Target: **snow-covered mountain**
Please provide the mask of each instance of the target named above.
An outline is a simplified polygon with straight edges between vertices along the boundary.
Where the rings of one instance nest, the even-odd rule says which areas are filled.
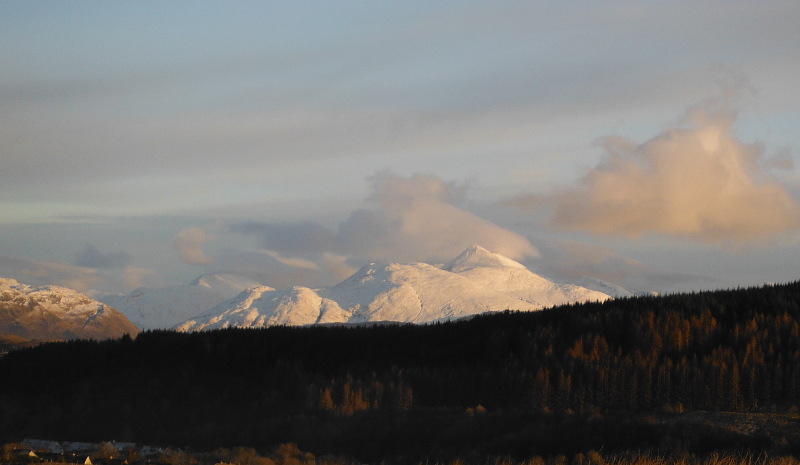
[[[0,335],[6,336],[11,335],[34,340],[97,339],[117,338],[125,334],[136,335],[140,331],[131,321],[113,307],[100,302],[72,289],[56,286],[30,286],[9,278],[0,278]]]
[[[102,301],[118,309],[137,325],[143,329],[169,328],[190,318],[206,312],[219,303],[237,295],[246,289],[262,285],[260,283],[238,275],[226,273],[211,273],[202,275],[189,284],[156,288],[139,288],[126,295],[112,295],[101,297]]]
[[[413,323],[424,323],[456,319],[482,313],[509,309],[529,311],[571,302],[600,301],[612,298],[608,294],[575,285],[554,283],[530,271],[522,264],[474,245],[450,263],[440,268],[425,263],[389,264],[372,263],[363,267],[349,278],[332,287],[318,290],[300,287],[280,291],[264,287],[249,289],[229,301],[220,303],[204,316],[190,319],[174,328],[180,331],[193,331],[231,327],[260,327],[276,325],[304,325],[326,323],[358,323],[387,321]]]

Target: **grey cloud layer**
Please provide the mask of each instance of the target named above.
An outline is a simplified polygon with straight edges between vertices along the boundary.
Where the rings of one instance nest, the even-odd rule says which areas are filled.
[[[305,6],[266,4],[240,9],[196,4],[189,22],[179,8],[165,10],[115,3],[76,5],[68,10],[26,2],[0,3],[0,62],[8,64],[0,72],[0,213],[6,222],[41,222],[65,215],[132,216],[129,226],[148,224],[134,234],[124,228],[103,235],[104,241],[83,238],[89,229],[64,231],[65,245],[38,238],[35,246],[2,247],[5,255],[32,248],[43,252],[15,269],[89,287],[124,271],[126,283],[154,282],[154,269],[173,281],[216,266],[266,274],[275,283],[311,283],[348,273],[361,260],[445,260],[476,242],[515,258],[536,256],[537,250],[520,235],[464,208],[455,185],[430,176],[375,175],[370,206],[352,211],[365,175],[387,167],[403,172],[427,172],[460,179],[475,177],[495,190],[483,205],[534,184],[542,191],[572,181],[574,166],[597,161],[583,151],[598,134],[621,132],[630,136],[605,141],[606,158],[578,183],[538,200],[555,214],[547,226],[627,237],[663,234],[709,243],[765,239],[796,229],[797,203],[769,169],[790,169],[797,146],[798,86],[797,33],[800,11],[795,1],[731,2],[679,0],[662,4],[615,0],[599,6],[588,2],[511,2],[500,7],[484,2],[367,3]],[[758,89],[760,108],[741,128],[786,150],[769,158],[759,146],[741,142],[723,117],[681,126],[642,143],[675,109],[714,92],[714,62],[747,74]],[[612,257],[600,262],[573,260],[573,271],[582,266],[639,271],[633,264]],[[234,242],[243,234],[260,242],[251,262]],[[229,232],[206,227],[218,218],[241,218]],[[169,226],[141,215],[192,217]],[[134,268],[118,250],[126,250],[142,268]],[[48,247],[68,252],[44,258]],[[578,246],[574,255],[593,254]]]
[[[58,285],[75,289],[84,292],[93,289],[104,281],[103,276],[96,269],[71,265],[63,263],[50,261],[37,261],[14,257],[0,256],[0,276],[9,276],[21,282],[32,285]]]
[[[608,247],[596,243],[584,242],[578,240],[556,237],[540,240],[537,244],[542,251],[543,258],[539,262],[541,272],[548,276],[566,281],[577,280],[587,276],[604,280],[610,283],[620,285],[633,292],[663,292],[674,289],[693,290],[719,287],[720,283],[709,276],[696,272],[680,272],[670,271],[663,259],[655,266],[624,255]],[[704,259],[715,260],[714,254],[710,253]],[[674,254],[676,250],[671,250],[667,253]]]
[[[198,48],[188,59],[178,53],[185,45],[179,40],[142,56],[131,37],[154,43],[154,37],[129,36],[142,32],[128,25],[126,15],[109,10],[109,18],[121,21],[111,40],[122,48],[115,54],[103,43],[81,43],[81,35],[66,34],[58,64],[67,68],[71,62],[94,64],[84,69],[51,70],[44,41],[35,50],[12,50],[19,63],[0,84],[0,94],[6,104],[0,112],[3,159],[10,161],[0,175],[0,186],[6,199],[69,199],[94,204],[100,196],[75,194],[75,185],[106,179],[117,189],[126,184],[129,197],[136,198],[160,176],[169,180],[194,176],[249,175],[254,169],[270,171],[292,161],[351,156],[394,157],[399,150],[469,146],[483,135],[492,148],[503,144],[510,136],[493,126],[518,125],[526,133],[547,118],[561,118],[564,126],[580,114],[667,100],[699,90],[694,78],[709,56],[756,74],[794,65],[794,30],[800,15],[790,2],[770,2],[770,7],[684,2],[662,6],[623,1],[592,10],[584,4],[550,7],[516,4],[502,10],[478,3],[434,8],[424,14],[393,16],[379,7],[368,11],[377,26],[344,24],[315,17],[332,42],[325,41],[323,54],[314,47],[280,50],[264,45],[239,49],[232,57],[220,50],[207,55]],[[255,44],[271,43],[258,34],[278,34],[251,18],[228,17],[231,12],[215,11],[235,24],[244,23],[242,40]],[[207,46],[218,45],[207,36],[228,38],[224,30],[189,30],[188,34]],[[269,22],[292,42],[302,42],[302,31]],[[356,38],[339,30],[346,25],[371,35]],[[41,30],[43,24],[22,22],[12,30]],[[175,40],[170,29],[156,29],[153,36]],[[146,10],[133,12],[137,24],[147,24]],[[258,10],[252,15],[270,21],[274,16]],[[299,24],[308,13],[292,11]],[[224,197],[227,183],[217,186],[218,195]],[[97,54],[108,61],[95,66]],[[628,46],[632,36],[641,47]],[[180,56],[177,64],[165,59]]]
[[[103,253],[94,246],[88,245],[77,255],[75,264],[82,267],[95,268],[124,268],[131,262],[132,257],[129,253],[123,252],[117,252]]]

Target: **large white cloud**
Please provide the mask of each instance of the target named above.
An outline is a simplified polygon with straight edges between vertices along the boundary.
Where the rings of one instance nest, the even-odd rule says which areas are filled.
[[[763,240],[795,230],[800,226],[800,206],[785,187],[760,167],[764,151],[762,145],[745,143],[737,139],[732,129],[735,118],[735,112],[698,107],[691,111],[684,126],[667,130],[647,142],[638,145],[622,138],[607,138],[602,142],[606,155],[603,161],[584,176],[578,184],[547,196],[517,200],[517,204],[551,207],[550,225],[563,229],[587,231],[593,233],[637,237],[655,233],[688,238],[709,243]]]

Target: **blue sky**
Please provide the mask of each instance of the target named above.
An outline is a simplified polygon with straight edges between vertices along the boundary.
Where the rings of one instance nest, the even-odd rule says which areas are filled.
[[[34,284],[57,283],[93,293],[130,291],[133,287],[185,283],[203,272],[228,271],[256,276],[272,285],[329,285],[366,262],[377,260],[444,262],[474,242],[519,260],[537,272],[563,281],[590,274],[636,290],[676,291],[797,280],[800,179],[797,169],[800,115],[799,6],[794,2],[590,2],[95,2],[6,1],[0,7],[0,273]]]

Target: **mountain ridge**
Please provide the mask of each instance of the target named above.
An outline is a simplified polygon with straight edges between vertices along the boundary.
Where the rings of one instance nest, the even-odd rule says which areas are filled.
[[[285,290],[252,288],[233,298],[220,303],[201,316],[190,318],[172,328],[181,331],[195,331],[234,327],[260,327],[278,325],[308,325],[332,323],[363,323],[378,322],[427,323],[457,319],[487,312],[507,310],[533,311],[556,305],[593,300],[602,301],[613,297],[608,294],[571,284],[558,284],[534,273],[524,265],[474,244],[442,268],[421,262],[401,263],[369,263],[341,282],[329,288],[313,289],[298,286]]]

